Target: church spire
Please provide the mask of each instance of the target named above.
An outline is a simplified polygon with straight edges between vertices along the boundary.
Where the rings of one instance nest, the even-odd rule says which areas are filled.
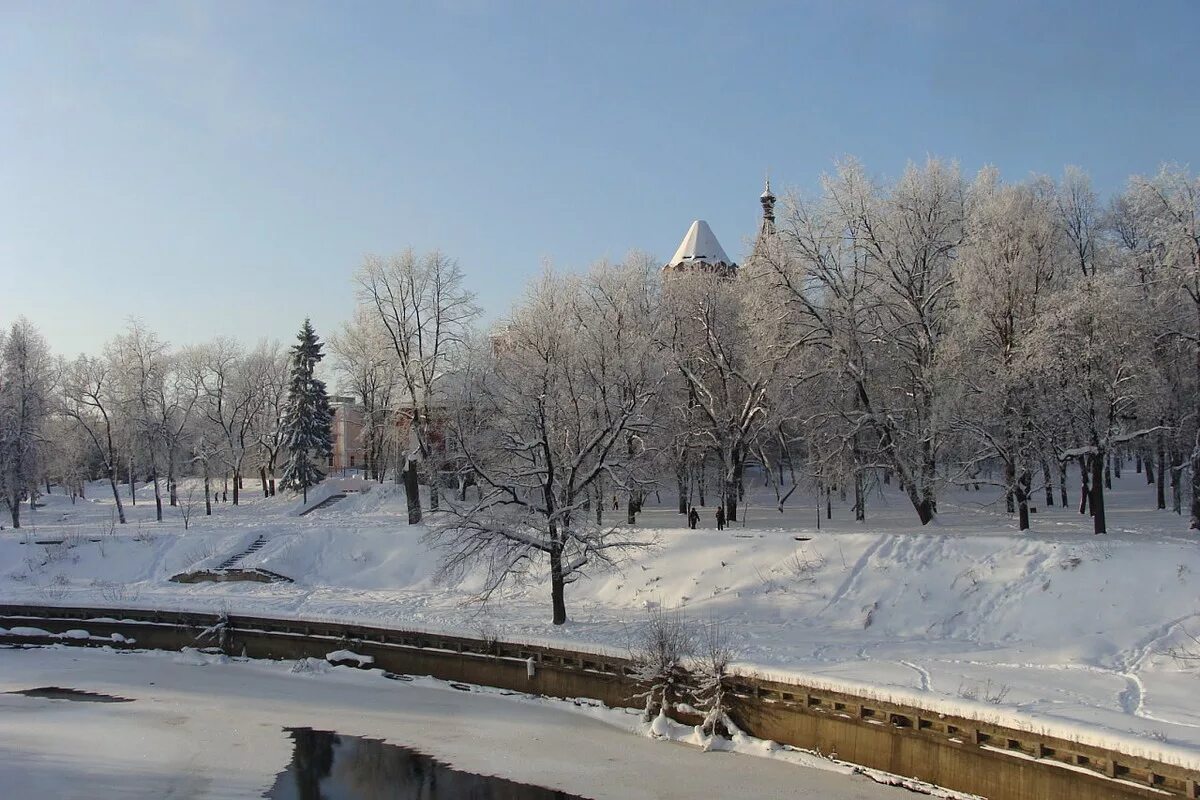
[[[763,213],[763,217],[760,229],[760,235],[775,235],[775,217],[774,208],[776,200],[775,195],[771,192],[769,174],[765,181],[765,187],[764,191],[760,197]]]

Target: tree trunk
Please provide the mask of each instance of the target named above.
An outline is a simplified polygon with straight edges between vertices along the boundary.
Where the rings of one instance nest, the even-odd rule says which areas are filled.
[[[239,491],[242,484],[242,476],[240,472],[240,467],[234,471],[233,490],[233,498],[232,502],[236,507],[239,503]]]
[[[419,524],[422,519],[422,512],[419,494],[419,484],[416,465],[415,461],[410,458],[406,464],[403,475],[407,504],[409,524]]]
[[[1152,451],[1147,451],[1143,462],[1144,464],[1146,481],[1147,485],[1151,485],[1155,484],[1154,458]]]
[[[1066,510],[1069,506],[1069,500],[1067,486],[1067,467],[1065,461],[1059,461],[1059,485],[1061,505]]]
[[[1166,508],[1165,493],[1166,470],[1167,472],[1165,445],[1161,431],[1157,439],[1157,475],[1155,476],[1156,494],[1156,507],[1161,510]]]
[[[1018,510],[1019,522],[1019,530],[1022,531],[1028,530],[1030,526],[1030,519],[1028,498],[1028,494],[1024,487],[1018,486],[1015,490]]]
[[[732,523],[737,521],[738,504],[738,489],[737,480],[732,477],[725,482],[724,500],[726,521],[727,524]]]
[[[154,485],[154,493],[156,509],[156,522],[162,522],[163,517],[162,512],[162,500],[158,477],[157,468],[156,464],[152,458],[151,465],[151,478]]]
[[[1189,529],[1194,530],[1200,530],[1200,441],[1198,441],[1190,456],[1191,484],[1192,493],[1190,507],[1190,518]]]
[[[1052,479],[1048,462],[1043,459],[1041,464],[1043,475],[1046,507],[1049,508],[1054,506],[1054,496]]]
[[[126,519],[117,484],[116,471],[115,467],[109,467],[107,471],[118,514],[118,519],[120,524],[126,524]]]
[[[440,493],[439,480],[440,476],[437,471],[430,470],[430,498],[429,507],[431,512],[437,512],[440,508]]]
[[[865,521],[865,506],[866,498],[865,493],[864,478],[860,469],[855,476],[854,486],[855,504],[854,508],[855,512],[855,520],[860,522]]]
[[[1173,453],[1172,456],[1171,477],[1172,489],[1172,510],[1177,514],[1182,515],[1182,497],[1183,493],[1182,480],[1182,474],[1183,470],[1181,464],[1182,458],[1181,454]]]
[[[209,472],[206,462],[204,472],[204,486],[205,508],[206,517],[212,515],[212,497]]]
[[[127,475],[131,501],[132,506],[136,506],[136,495],[134,469],[134,463],[131,455],[127,463]]]
[[[677,471],[678,505],[678,513],[685,515],[688,513],[688,488],[686,478],[686,472]]]
[[[10,499],[8,500],[10,508],[12,525],[13,529],[20,529],[20,502],[15,502]]]
[[[1103,468],[1103,478],[1105,490],[1111,490],[1112,486],[1112,458],[1111,454],[1105,458]]]
[[[556,540],[550,550],[553,616],[552,621],[554,625],[563,625],[567,620],[565,608],[565,586],[562,565],[561,546]],[[557,537],[552,528],[552,539]]]
[[[1091,456],[1091,509],[1093,518],[1095,534],[1107,534],[1104,499],[1104,488],[1103,477],[1105,462],[1105,457],[1103,453],[1096,453]]]
[[[1084,514],[1088,513],[1091,493],[1089,483],[1089,468],[1086,460],[1084,456],[1079,456],[1080,480],[1081,484],[1080,493],[1080,500],[1079,513]]]
[[[259,469],[260,477],[260,482],[264,498],[269,498],[269,491],[265,465],[260,465]]]

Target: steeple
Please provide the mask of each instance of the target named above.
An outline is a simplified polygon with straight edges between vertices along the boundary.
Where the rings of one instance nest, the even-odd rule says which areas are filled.
[[[775,224],[775,216],[774,209],[776,198],[771,191],[769,177],[765,179],[765,188],[760,197],[763,212],[763,216],[760,228],[760,237],[766,235],[774,235],[776,231]]]

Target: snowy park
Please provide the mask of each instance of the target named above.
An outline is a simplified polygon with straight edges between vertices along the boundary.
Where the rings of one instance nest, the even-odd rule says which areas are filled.
[[[1200,113],[1194,100],[1200,6],[1186,0],[1136,4],[1055,0],[761,3],[487,2],[388,3],[7,0],[0,16],[0,368],[0,797],[525,800],[941,797],[950,800],[1200,800]]]
[[[693,531],[674,508],[648,502],[631,534],[652,544],[618,569],[582,579],[568,587],[569,622],[552,625],[544,574],[480,601],[489,574],[480,568],[452,580],[439,573],[440,553],[426,544],[427,527],[398,525],[407,508],[402,486],[332,478],[307,501],[247,491],[241,504],[222,503],[184,530],[179,511],[156,524],[152,487],[142,484],[125,528],[111,525],[113,506],[96,483],[96,500],[48,494],[20,531],[0,532],[0,553],[11,568],[0,580],[0,598],[9,603],[221,611],[364,623],[628,653],[649,609],[666,608],[698,622],[717,619],[735,634],[738,669],[961,710],[1029,729],[1069,732],[1072,738],[1153,753],[1189,765],[1200,763],[1200,710],[1193,701],[1200,614],[1190,576],[1200,569],[1200,556],[1174,513],[1152,510],[1154,491],[1140,474],[1126,472],[1111,493],[1109,535],[1095,537],[1090,519],[1073,508],[1039,508],[1034,529],[1020,533],[995,493],[965,490],[944,501],[936,526],[919,526],[899,492],[876,494],[867,524],[856,523],[849,504],[801,506],[781,514],[767,502],[744,506],[743,520],[720,532],[708,517]],[[288,577],[290,582],[176,582],[173,577],[212,568],[261,539],[263,543],[235,566]],[[335,489],[346,497],[301,517],[299,513]]]

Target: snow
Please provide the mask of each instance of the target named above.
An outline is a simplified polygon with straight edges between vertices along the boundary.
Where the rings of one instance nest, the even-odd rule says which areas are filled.
[[[0,534],[0,601],[121,607],[177,608],[351,621],[625,654],[631,633],[651,606],[677,607],[696,620],[717,616],[742,637],[741,670],[972,717],[1200,768],[1200,705],[1196,664],[1173,658],[1174,649],[1198,648],[1188,634],[1200,634],[1200,551],[1183,518],[1153,508],[1153,488],[1128,471],[1107,497],[1111,534],[1093,537],[1089,520],[1071,509],[1039,508],[1029,533],[1019,534],[992,492],[960,491],[941,498],[939,523],[922,529],[900,494],[871,495],[867,523],[854,523],[848,508],[835,502],[834,519],[816,528],[816,510],[798,493],[782,515],[763,497],[751,496],[747,522],[718,533],[705,509],[700,530],[690,532],[667,504],[649,506],[639,521],[658,544],[615,573],[594,573],[567,588],[568,625],[552,627],[546,586],[538,579],[525,591],[510,591],[485,608],[472,601],[484,576],[470,573],[456,586],[435,581],[438,555],[424,547],[421,526],[407,526],[402,488],[379,484],[302,518],[289,515],[296,497],[263,498],[247,480],[242,507],[216,503],[213,517],[195,516],[187,533],[170,508],[162,525],[153,524],[152,487],[141,486],[129,525],[104,535],[112,504],[99,490],[74,505],[61,495],[49,495],[46,507],[26,516],[31,528]],[[236,553],[261,534],[267,543],[241,565],[286,574],[295,584],[171,583],[168,578],[194,564]],[[42,538],[64,538],[63,545],[35,545]]]
[[[186,664],[160,653],[133,654],[54,647],[31,650],[0,650],[0,693],[52,685],[119,696],[133,702],[98,704],[0,694],[0,775],[7,796],[73,798],[258,797],[290,762],[293,748],[283,729],[304,727],[372,738],[415,748],[457,768],[607,800],[681,800],[704,796],[854,800],[899,797],[901,793],[814,756],[795,754],[820,769],[810,769],[782,758],[761,759],[706,753],[697,748],[650,740],[638,715],[586,703],[547,700],[483,690],[457,691],[432,678],[388,682],[377,672],[338,667],[293,670],[288,663],[236,661],[197,654]]]
[[[355,653],[349,650],[342,649],[328,653],[325,657],[328,662],[337,662],[352,661],[358,663],[360,666],[372,664],[374,660],[373,656],[364,655]]]
[[[725,252],[706,221],[702,220],[694,220],[675,253],[668,263],[668,267],[698,263],[704,263],[714,266],[725,265],[732,266],[734,263]]]

